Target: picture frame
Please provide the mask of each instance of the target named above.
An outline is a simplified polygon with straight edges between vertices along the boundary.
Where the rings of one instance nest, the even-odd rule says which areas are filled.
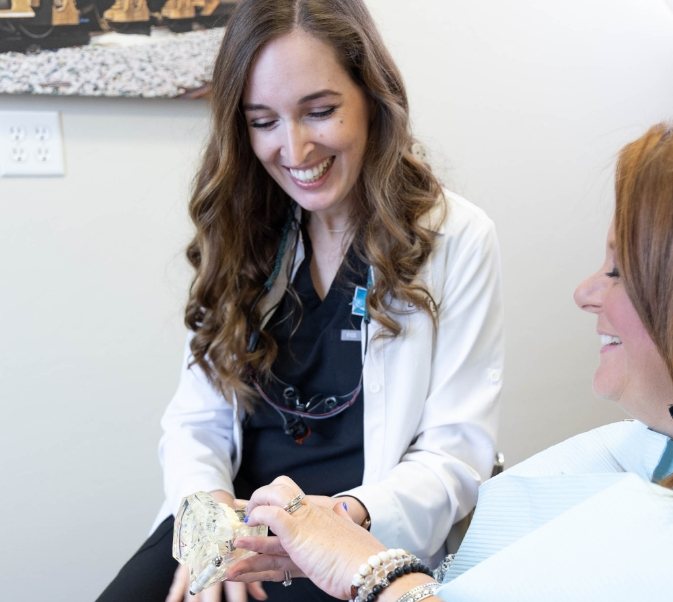
[[[200,98],[208,93],[214,59],[227,21],[236,6],[236,1],[214,0],[0,0],[0,94],[74,95],[85,96],[164,98]]]

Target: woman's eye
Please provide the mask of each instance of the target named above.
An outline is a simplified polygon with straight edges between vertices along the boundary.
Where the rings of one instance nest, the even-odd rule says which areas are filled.
[[[255,120],[250,123],[251,127],[259,129],[270,129],[276,122],[276,120],[264,120],[258,119],[260,120]]]
[[[618,278],[620,275],[619,271],[617,267],[612,267],[614,268],[610,271],[605,273],[605,277],[606,276],[610,278]]]
[[[332,115],[335,111],[337,107],[330,107],[325,109],[315,110],[308,113],[309,117],[317,119],[323,119],[327,118]]]

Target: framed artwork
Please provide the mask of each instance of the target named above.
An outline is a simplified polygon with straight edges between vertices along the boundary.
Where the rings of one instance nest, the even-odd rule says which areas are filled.
[[[200,97],[207,93],[214,59],[228,18],[235,7],[236,1],[210,0],[0,0],[0,94],[26,94],[137,97],[188,98]]]

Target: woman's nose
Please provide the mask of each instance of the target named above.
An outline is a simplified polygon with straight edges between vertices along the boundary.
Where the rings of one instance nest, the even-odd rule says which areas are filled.
[[[574,300],[576,304],[580,309],[593,313],[597,313],[602,306],[602,294],[604,286],[600,278],[605,276],[601,273],[597,272],[587,278],[578,285],[574,293]]]
[[[309,155],[312,150],[314,145],[310,141],[307,130],[302,125],[293,123],[287,126],[285,138],[281,152],[285,162],[288,166],[293,167],[301,166]]]

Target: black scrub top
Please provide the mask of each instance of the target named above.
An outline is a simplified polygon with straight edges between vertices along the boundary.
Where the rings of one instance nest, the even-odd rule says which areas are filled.
[[[266,328],[278,344],[279,352],[272,369],[274,382],[259,382],[266,395],[281,407],[286,407],[283,392],[284,386],[291,385],[301,392],[300,400],[317,395],[347,397],[357,389],[362,377],[361,333],[360,329],[362,317],[351,313],[356,286],[366,290],[368,266],[350,249],[325,298],[321,300],[314,288],[310,273],[312,251],[308,235],[304,230],[305,256],[291,285],[299,300],[288,289]],[[291,413],[282,414],[262,399],[257,400],[254,412],[244,420],[242,463],[234,482],[237,497],[245,499],[256,489],[282,474],[292,477],[305,492],[318,495],[331,495],[361,485],[364,467],[363,394],[361,389],[352,405],[337,415],[324,419],[303,418],[311,433],[300,443],[284,432],[285,422],[293,420]],[[269,582],[264,583],[270,602],[311,601],[334,601],[305,579],[297,579],[288,587]]]

